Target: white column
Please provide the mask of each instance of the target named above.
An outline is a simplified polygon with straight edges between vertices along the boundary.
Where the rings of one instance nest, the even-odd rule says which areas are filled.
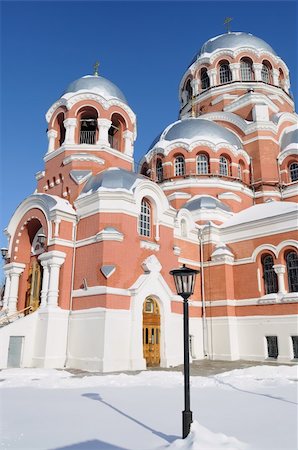
[[[126,129],[123,133],[124,143],[124,153],[130,156],[132,156],[133,152],[133,134],[131,131],[127,130]]]
[[[273,266],[274,270],[277,275],[278,279],[278,293],[281,294],[285,294],[286,292],[284,278],[284,276],[286,269],[285,265],[279,264]]]
[[[50,308],[57,308],[58,306],[59,284],[60,268],[64,262],[66,255],[64,252],[53,250],[54,251],[46,252],[39,256],[39,259],[44,268],[47,266],[48,274],[44,276],[49,278],[44,280],[42,287],[42,291],[43,299],[42,297],[43,305],[46,300],[46,306]]]
[[[50,153],[54,151],[55,149],[55,139],[57,138],[58,134],[56,130],[52,129],[49,129],[47,133],[49,143],[48,144],[48,153]]]
[[[8,301],[10,289],[11,282],[10,273],[8,272],[6,273],[5,288],[3,300],[3,309],[7,309],[8,305]],[[3,271],[6,272],[5,269],[5,265]]]
[[[217,69],[213,68],[215,69],[211,69],[207,71],[210,81],[210,87],[216,86],[217,84]]]
[[[232,80],[235,81],[239,81],[240,79],[240,63],[232,63],[231,62],[230,67],[232,74]]]
[[[46,307],[47,303],[48,286],[49,282],[49,274],[48,261],[44,261],[43,258],[46,254],[47,253],[42,253],[38,258],[43,268],[42,286],[41,295],[41,299],[40,308],[42,308]]]
[[[58,237],[59,235],[59,226],[61,222],[61,219],[55,219],[54,222],[55,226],[54,231],[54,237]]]
[[[273,83],[275,86],[279,86],[279,70],[277,69],[273,69],[272,71],[273,79]]]
[[[77,126],[77,119],[75,118],[68,118],[63,121],[66,130],[65,139],[65,144],[75,144],[75,130]]]
[[[108,132],[110,128],[112,123],[111,120],[110,120],[103,118],[98,118],[97,120],[99,132],[99,137],[97,142],[95,143],[98,145],[102,144],[105,145],[110,146],[108,138]]]
[[[193,95],[195,96],[199,94],[199,90],[201,83],[202,82],[198,79],[193,79],[191,82],[191,86],[193,91]]]
[[[262,81],[262,77],[261,73],[262,69],[262,64],[260,63],[253,63],[253,68],[255,77],[255,81]]]
[[[17,310],[18,293],[19,285],[19,278],[25,268],[25,264],[21,263],[10,263],[4,266],[4,271],[9,277],[10,281],[7,290],[5,288],[5,295],[6,297],[4,301],[7,306],[9,314],[14,314]]]

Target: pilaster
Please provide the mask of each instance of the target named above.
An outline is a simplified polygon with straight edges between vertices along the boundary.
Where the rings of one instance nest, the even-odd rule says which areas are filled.
[[[48,149],[47,153],[50,153],[55,150],[55,139],[57,138],[58,134],[56,130],[53,129],[49,129],[47,133],[49,143],[48,144]]]
[[[19,285],[19,278],[25,268],[25,264],[21,263],[8,263],[3,268],[8,284],[7,288],[5,290],[3,307],[8,309],[8,314],[14,314],[17,310],[18,293]]]
[[[71,144],[71,145],[75,144],[75,130],[77,126],[77,119],[75,118],[68,118],[63,121],[66,130],[65,139],[65,144]]]
[[[97,120],[99,132],[99,137],[97,142],[95,143],[98,145],[102,144],[106,146],[110,146],[109,140],[108,137],[108,132],[110,128],[112,123],[111,120],[110,120],[103,118],[98,118]]]

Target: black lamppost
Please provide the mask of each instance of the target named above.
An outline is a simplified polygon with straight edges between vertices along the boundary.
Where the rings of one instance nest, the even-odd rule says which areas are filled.
[[[200,271],[186,267],[184,263],[182,268],[171,270],[170,273],[174,278],[177,294],[183,297],[183,320],[184,342],[184,395],[185,407],[182,413],[182,429],[183,439],[187,437],[190,431],[190,427],[192,422],[192,412],[190,409],[190,392],[189,369],[189,321],[188,298],[193,294],[196,275]]]

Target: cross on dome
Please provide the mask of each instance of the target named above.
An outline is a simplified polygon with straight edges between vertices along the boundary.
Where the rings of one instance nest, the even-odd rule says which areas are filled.
[[[94,72],[93,74],[94,76],[98,76],[99,75],[98,70],[99,66],[99,62],[97,61],[96,61],[93,67],[94,68]]]
[[[226,26],[227,32],[228,33],[230,33],[231,32],[230,27],[230,22],[234,19],[230,17],[226,17],[224,21],[224,25]]]

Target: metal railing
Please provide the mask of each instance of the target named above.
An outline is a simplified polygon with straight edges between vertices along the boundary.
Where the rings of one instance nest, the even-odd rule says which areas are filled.
[[[96,130],[92,130],[94,131],[80,131],[80,144],[86,144],[95,145],[96,141]]]
[[[13,322],[17,319],[21,318],[26,314],[24,313],[29,312],[32,310],[32,306],[28,306],[30,307],[27,307],[22,310],[17,311],[14,313],[9,315],[6,311],[0,311],[0,327],[2,327],[9,324]]]

